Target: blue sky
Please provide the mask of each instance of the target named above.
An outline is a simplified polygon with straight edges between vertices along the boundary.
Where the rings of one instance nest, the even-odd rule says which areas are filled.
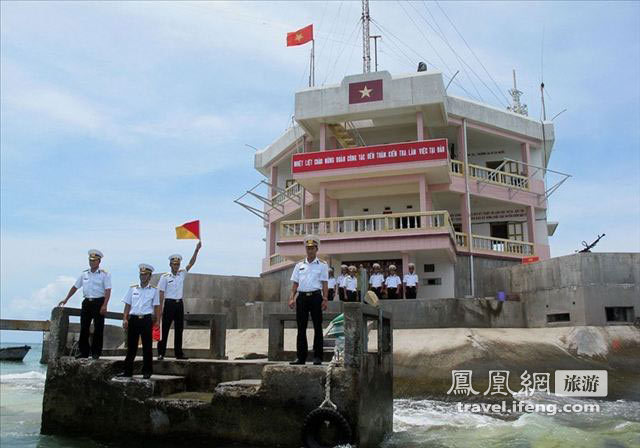
[[[337,83],[346,75],[361,72],[360,2],[181,2],[1,2],[1,262],[0,313],[3,318],[45,319],[86,265],[88,248],[98,247],[106,254],[102,265],[112,273],[114,286],[113,310],[121,310],[120,299],[137,276],[136,265],[145,261],[165,270],[169,253],[179,252],[189,257],[195,242],[175,240],[174,226],[198,217],[202,221],[203,249],[193,272],[257,276],[264,251],[262,226],[258,219],[231,201],[262,178],[253,168],[253,151],[246,144],[262,148],[278,137],[292,121],[294,91],[306,85],[309,47],[285,48],[285,33],[314,22],[316,35],[316,84]],[[573,175],[550,200],[549,219],[561,222],[551,244],[553,257],[568,254],[598,233],[606,232],[598,251],[640,251],[640,4],[636,2],[522,2],[412,2],[371,2],[372,33],[384,35],[379,44],[379,66],[395,74],[414,71],[420,59],[450,75],[461,69],[450,92],[503,107],[514,67],[531,116],[540,117],[539,83],[544,74],[548,118],[567,108],[556,120],[556,144],[549,168]],[[496,86],[451,26],[450,18],[502,91]],[[4,332],[3,341],[27,337]],[[70,304],[80,306],[79,292]]]

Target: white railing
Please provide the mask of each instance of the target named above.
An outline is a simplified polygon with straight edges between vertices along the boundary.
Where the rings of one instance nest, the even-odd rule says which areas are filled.
[[[464,174],[464,166],[463,162],[453,159],[451,161],[451,171],[453,174],[457,174],[461,175]]]
[[[530,256],[534,255],[534,247],[533,243],[506,239],[482,236],[476,235],[472,236],[474,250],[480,250],[522,256]]]
[[[459,232],[455,232],[455,236],[456,246],[458,247],[467,248],[468,246],[468,238],[466,233]]]
[[[276,254],[271,255],[269,259],[269,266],[273,266],[284,262],[287,260],[281,255],[276,253]]]
[[[480,166],[471,164],[468,164],[470,177],[483,180],[487,182],[499,185],[524,189],[529,189],[529,184],[528,177],[509,173]]]
[[[284,191],[280,192],[273,196],[271,200],[273,204],[279,204],[283,203],[290,198],[300,194],[302,190],[301,185],[296,182],[291,185],[286,189]]]
[[[367,233],[376,234],[385,234],[401,232],[417,232],[428,230],[442,229],[450,232],[451,236],[455,238],[448,211],[428,211],[430,212],[400,213],[368,215],[287,221],[281,222],[280,233],[281,238],[294,238],[310,234],[323,235],[351,235]]]

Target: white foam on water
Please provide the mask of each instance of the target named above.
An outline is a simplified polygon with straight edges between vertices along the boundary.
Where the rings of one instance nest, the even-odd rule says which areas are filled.
[[[21,382],[26,381],[33,382],[30,380],[38,380],[43,382],[46,378],[46,374],[41,372],[33,371],[28,372],[0,375],[0,383],[4,383]]]

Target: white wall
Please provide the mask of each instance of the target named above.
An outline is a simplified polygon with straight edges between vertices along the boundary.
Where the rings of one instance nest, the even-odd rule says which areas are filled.
[[[546,210],[535,210],[536,222],[536,231],[535,229],[537,239],[536,243],[538,244],[549,245],[548,228],[547,230]]]
[[[403,195],[365,198],[343,199],[339,200],[339,214],[342,216],[354,216],[376,214],[382,214],[386,207],[390,207],[393,213],[408,213],[420,211],[419,202],[419,195],[415,194]],[[362,210],[366,208],[370,209],[367,213]],[[412,209],[407,208],[408,204],[412,206]]]
[[[427,252],[418,252],[413,261],[416,265],[416,272],[420,281],[420,285],[418,289],[418,298],[426,298],[430,299],[443,298],[450,298],[454,297],[454,266],[445,255],[437,255]],[[442,284],[428,286],[424,284],[427,278],[442,278]],[[434,264],[435,272],[424,273],[424,264]]]
[[[540,167],[544,166],[542,150],[538,148],[530,147],[530,164],[534,166]],[[533,179],[543,180],[543,170],[537,170],[533,176]],[[530,172],[536,171],[536,168],[529,167]]]

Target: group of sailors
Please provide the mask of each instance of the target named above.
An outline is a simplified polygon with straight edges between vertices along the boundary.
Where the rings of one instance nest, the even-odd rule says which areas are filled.
[[[391,300],[402,299],[404,294],[404,299],[416,299],[419,280],[415,270],[415,263],[408,263],[408,273],[404,275],[402,279],[397,275],[397,267],[392,264],[388,266],[388,271],[386,276],[378,262],[372,265],[373,271],[368,280],[368,289],[374,292],[380,300],[384,298]],[[331,301],[337,296],[340,301],[351,302],[359,301],[358,288],[358,270],[355,265],[347,265],[343,264],[341,267],[341,272],[339,276],[335,278],[333,268],[329,268],[328,293],[328,300]]]
[[[169,256],[170,271],[161,275],[157,287],[151,286],[150,282],[154,267],[146,263],[139,264],[139,283],[131,285],[124,298],[123,326],[127,333],[127,354],[125,360],[124,371],[120,376],[131,377],[133,373],[133,365],[137,352],[139,340],[142,339],[143,353],[143,378],[149,378],[152,373],[152,328],[162,322],[161,330],[162,335],[158,345],[158,360],[164,360],[169,330],[174,324],[174,352],[176,359],[187,359],[182,349],[182,336],[184,324],[183,288],[186,275],[195,263],[201,245],[199,241],[186,269],[180,269],[182,258],[179,254]],[[64,306],[78,289],[82,289],[84,299],[82,303],[80,321],[79,352],[76,357],[99,359],[102,353],[105,316],[111,295],[111,275],[99,267],[104,254],[100,250],[91,249],[89,253],[89,268],[82,273],[58,306]],[[93,336],[89,341],[91,321],[95,324]]]

